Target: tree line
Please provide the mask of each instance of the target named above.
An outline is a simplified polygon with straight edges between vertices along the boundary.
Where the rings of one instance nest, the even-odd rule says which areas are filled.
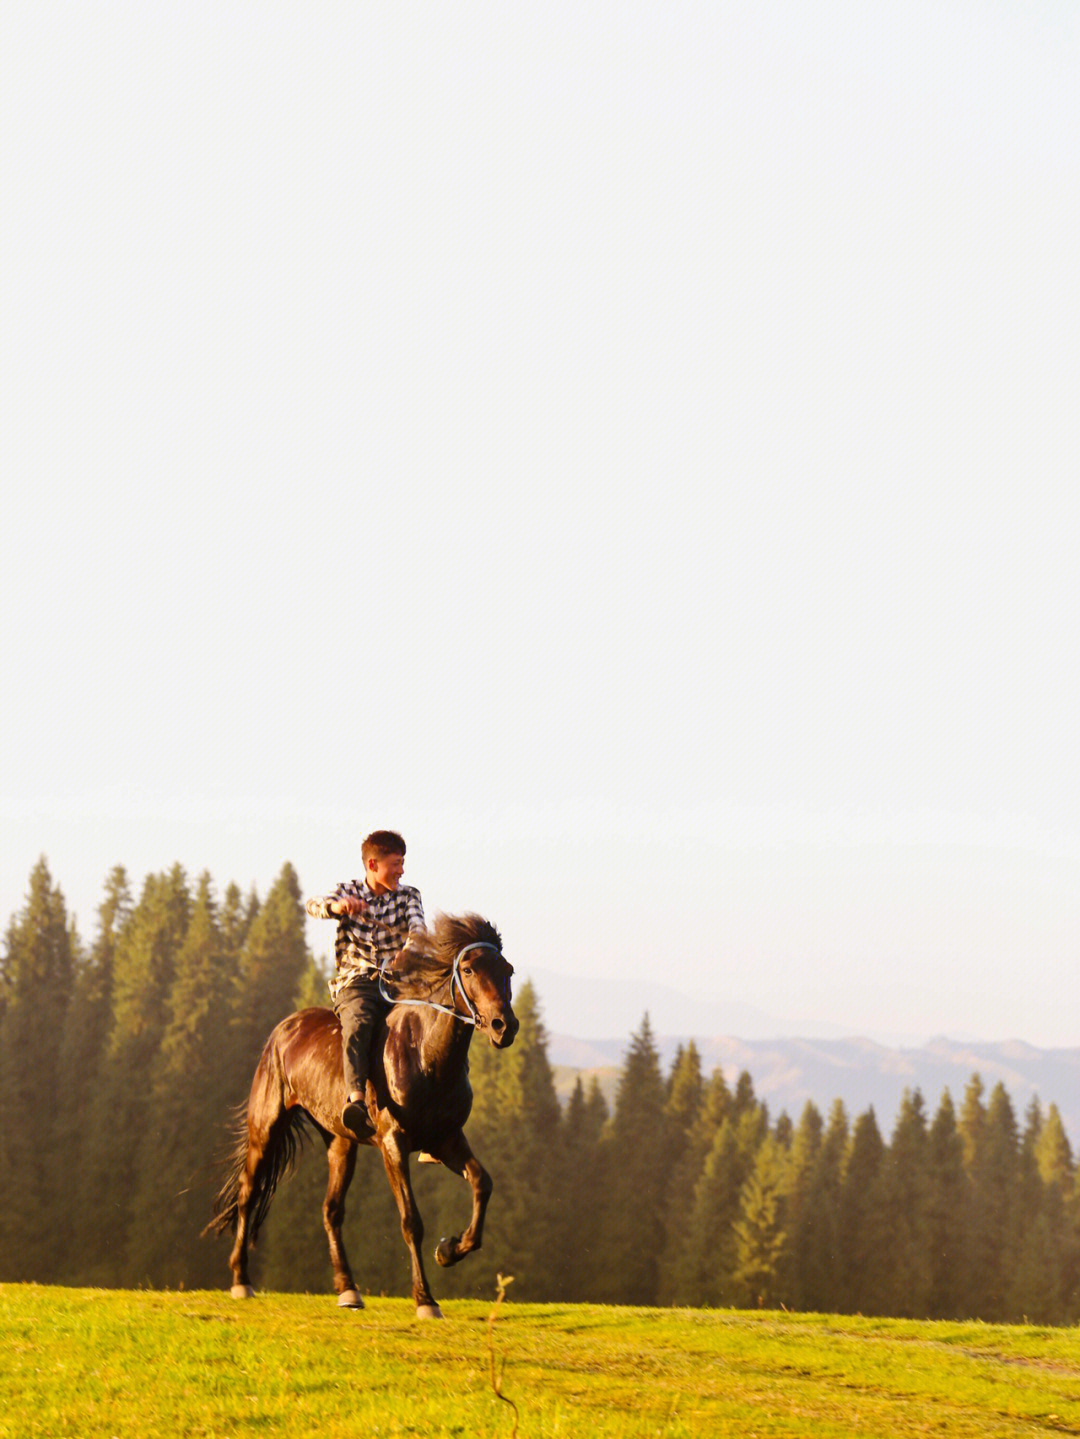
[[[891,1135],[882,1136],[872,1107],[852,1121],[839,1100],[824,1115],[810,1102],[798,1118],[771,1116],[745,1070],[731,1085],[719,1069],[706,1076],[693,1042],[681,1048],[665,1074],[647,1017],[629,1042],[610,1107],[594,1078],[558,1101],[537,994],[525,983],[514,997],[521,1028],[514,1047],[497,1054],[478,1036],[470,1052],[474,1104],[469,1141],[496,1181],[483,1250],[452,1271],[436,1271],[439,1295],[491,1296],[497,1273],[513,1273],[519,1299],[692,1306],[754,1306],[900,1316],[1068,1323],[1080,1322],[1080,1178],[1058,1109],[1033,1101],[1019,1122],[1007,1090],[971,1077],[958,1108],[947,1089],[931,1117],[919,1090],[905,1091]],[[26,904],[6,928],[0,970],[0,1280],[104,1286],[222,1287],[228,1283],[225,1243],[200,1238],[261,1048],[272,1027],[294,1008],[328,1003],[324,973],[307,946],[299,878],[287,863],[264,899],[230,885],[219,899],[206,872],[192,883],[181,867],[147,876],[136,899],[122,867],[107,875],[95,939],[85,948],[43,858],[32,871]],[[269,1289],[329,1291],[330,1271],[320,1217],[326,1162],[317,1135],[276,1197],[256,1253],[256,1282]],[[345,1236],[359,1284],[372,1293],[408,1293],[408,1258],[378,1156],[365,1149],[349,1196]],[[469,1212],[466,1186],[439,1166],[413,1169],[428,1236],[460,1232]]]

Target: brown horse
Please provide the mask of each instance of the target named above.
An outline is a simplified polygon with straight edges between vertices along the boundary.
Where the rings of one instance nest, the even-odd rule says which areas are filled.
[[[301,1125],[309,1120],[326,1144],[330,1177],[322,1211],[340,1307],[363,1307],[341,1239],[345,1195],[353,1175],[358,1142],[378,1147],[401,1218],[402,1231],[412,1259],[412,1295],[419,1317],[442,1317],[431,1294],[419,1252],[424,1230],[409,1178],[409,1152],[423,1150],[469,1181],[473,1200],[471,1220],[462,1235],[440,1241],[435,1254],[439,1265],[450,1266],[481,1245],[484,1218],[493,1181],[473,1155],[462,1128],[473,1104],[466,1059],[474,1028],[485,1032],[494,1048],[507,1048],[519,1029],[511,1004],[511,967],[503,956],[499,931],[478,916],[438,917],[433,934],[412,935],[386,978],[397,1000],[375,1032],[367,1094],[369,1131],[356,1137],[342,1126],[340,1118],[345,1098],[340,1026],[333,1011],[313,1007],[287,1017],[271,1033],[256,1068],[231,1172],[216,1200],[208,1232],[236,1231],[230,1259],[233,1297],[252,1296],[247,1256],[279,1182],[293,1164]]]

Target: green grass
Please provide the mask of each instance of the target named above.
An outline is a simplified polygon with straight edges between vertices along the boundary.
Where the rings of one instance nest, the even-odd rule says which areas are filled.
[[[1080,1330],[755,1313],[515,1304],[510,1296],[499,1311],[493,1337],[506,1395],[518,1405],[520,1439],[718,1436],[968,1436],[975,1438],[1080,1433]],[[226,1294],[99,1291],[0,1285],[0,1435],[5,1439],[115,1439],[190,1436],[317,1436],[326,1439],[379,1439],[383,1436],[510,1436],[515,1415],[491,1390],[487,1302],[450,1301],[445,1322],[417,1322],[407,1300],[371,1299],[363,1312],[339,1311],[332,1297],[263,1294],[254,1301],[234,1301]]]

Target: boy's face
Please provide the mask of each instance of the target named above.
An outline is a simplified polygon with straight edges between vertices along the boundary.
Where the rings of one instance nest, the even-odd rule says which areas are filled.
[[[370,856],[366,862],[366,877],[369,888],[375,893],[389,892],[397,889],[404,869],[404,856],[399,854]]]

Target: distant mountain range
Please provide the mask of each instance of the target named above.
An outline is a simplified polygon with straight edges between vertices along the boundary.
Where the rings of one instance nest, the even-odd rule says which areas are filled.
[[[1036,1094],[1044,1108],[1055,1102],[1074,1148],[1080,1137],[1080,1048],[1041,1050],[1021,1042],[960,1042],[941,1037],[919,1047],[890,1047],[865,1039],[745,1039],[694,1037],[706,1076],[719,1066],[730,1084],[743,1069],[750,1073],[757,1096],[765,1100],[773,1117],[785,1110],[795,1122],[810,1099],[826,1118],[833,1099],[843,1099],[850,1121],[872,1105],[884,1138],[888,1140],[904,1089],[920,1089],[930,1121],[947,1086],[958,1111],[972,1073],[979,1073],[987,1095],[999,1080],[1005,1084],[1022,1132],[1025,1111]],[[618,1071],[628,1047],[628,1039],[579,1039],[557,1033],[549,1035],[548,1056],[556,1071],[556,1085],[562,1099],[572,1090],[577,1074],[596,1075],[611,1103]],[[687,1043],[690,1036],[662,1035],[655,1038],[665,1073],[680,1043]]]

